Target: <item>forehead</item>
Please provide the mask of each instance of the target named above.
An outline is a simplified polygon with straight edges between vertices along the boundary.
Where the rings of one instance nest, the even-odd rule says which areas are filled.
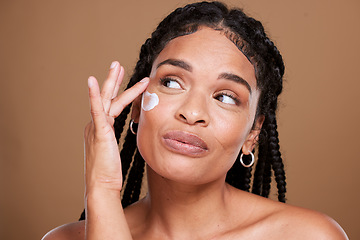
[[[178,37],[170,41],[160,53],[153,63],[153,68],[163,61],[170,59],[177,59],[185,61],[189,63],[195,71],[201,71],[209,73],[220,72],[228,72],[240,75],[243,78],[248,81],[252,87],[256,87],[256,80],[254,67],[242,52],[238,49],[236,45],[225,36],[223,32],[204,27],[194,33],[187,35]]]

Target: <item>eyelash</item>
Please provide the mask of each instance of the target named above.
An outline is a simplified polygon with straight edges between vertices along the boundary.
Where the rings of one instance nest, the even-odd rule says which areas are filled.
[[[181,88],[181,84],[175,79],[170,77],[163,77],[165,78],[160,78],[160,81],[163,86],[168,87],[165,83],[168,81],[172,81],[176,82]]]
[[[214,98],[218,100],[218,97],[221,96],[226,96],[232,99],[233,101],[234,99],[235,105],[239,105],[240,104],[240,100],[234,95],[230,93],[226,92],[220,92],[216,94]],[[167,87],[166,84],[167,81],[173,81],[180,85],[181,86],[179,82],[175,79],[170,77],[163,77],[165,78],[160,78],[160,81],[163,86]]]
[[[219,96],[226,96],[232,99],[233,101],[234,99],[235,105],[239,105],[240,104],[240,100],[234,95],[230,93],[226,92],[220,92],[216,94],[215,98],[218,99]]]

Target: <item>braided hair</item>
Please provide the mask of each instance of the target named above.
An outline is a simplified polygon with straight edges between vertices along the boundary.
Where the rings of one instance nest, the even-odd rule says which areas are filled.
[[[177,37],[186,35],[196,32],[201,27],[208,27],[224,33],[248,59],[254,67],[256,76],[257,86],[260,90],[260,95],[255,118],[263,115],[265,119],[259,137],[257,164],[256,164],[251,192],[264,197],[269,197],[272,176],[273,172],[277,185],[279,202],[285,202],[286,185],[284,167],[279,149],[279,143],[276,118],[277,99],[282,90],[282,80],[285,69],[281,54],[265,32],[260,22],[248,16],[241,9],[228,9],[222,2],[198,2],[178,8],[166,17],[142,46],[137,64],[126,88],[129,88],[142,79],[150,75],[153,62],[169,41]],[[122,162],[123,190],[122,204],[124,208],[139,199],[144,171],[145,163],[136,146],[136,138],[128,129],[120,154]],[[241,165],[239,159],[241,151],[234,164],[227,174],[226,182],[239,189],[250,192],[252,173],[252,167],[246,168]],[[115,120],[114,126],[116,139],[119,141],[131,108],[130,103]],[[86,218],[83,212],[81,219]]]

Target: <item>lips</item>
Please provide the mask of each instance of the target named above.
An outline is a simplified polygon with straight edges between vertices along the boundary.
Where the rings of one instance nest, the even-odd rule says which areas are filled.
[[[163,141],[165,146],[171,151],[185,155],[194,156],[200,156],[207,153],[208,149],[207,145],[202,139],[197,136],[193,134],[181,131],[170,131],[172,132],[167,132],[163,137]]]

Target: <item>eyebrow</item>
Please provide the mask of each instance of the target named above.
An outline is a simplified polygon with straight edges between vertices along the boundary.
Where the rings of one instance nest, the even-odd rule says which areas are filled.
[[[218,78],[219,79],[225,79],[233,81],[237,83],[239,83],[243,85],[247,88],[251,95],[252,93],[252,92],[251,88],[249,84],[246,80],[239,76],[231,73],[221,73]]]
[[[218,78],[219,79],[225,79],[233,81],[237,83],[239,83],[245,86],[251,94],[253,93],[249,84],[246,80],[239,76],[235,74],[229,73],[221,73]],[[165,65],[170,65],[174,66],[179,67],[187,71],[192,72],[192,66],[185,62],[186,61],[175,59],[167,59],[157,65],[157,70],[160,66]]]
[[[174,66],[179,67],[187,71],[192,72],[192,68],[189,64],[182,60],[172,59],[168,59],[158,64],[156,68],[158,68],[163,65],[167,65],[166,64]]]

